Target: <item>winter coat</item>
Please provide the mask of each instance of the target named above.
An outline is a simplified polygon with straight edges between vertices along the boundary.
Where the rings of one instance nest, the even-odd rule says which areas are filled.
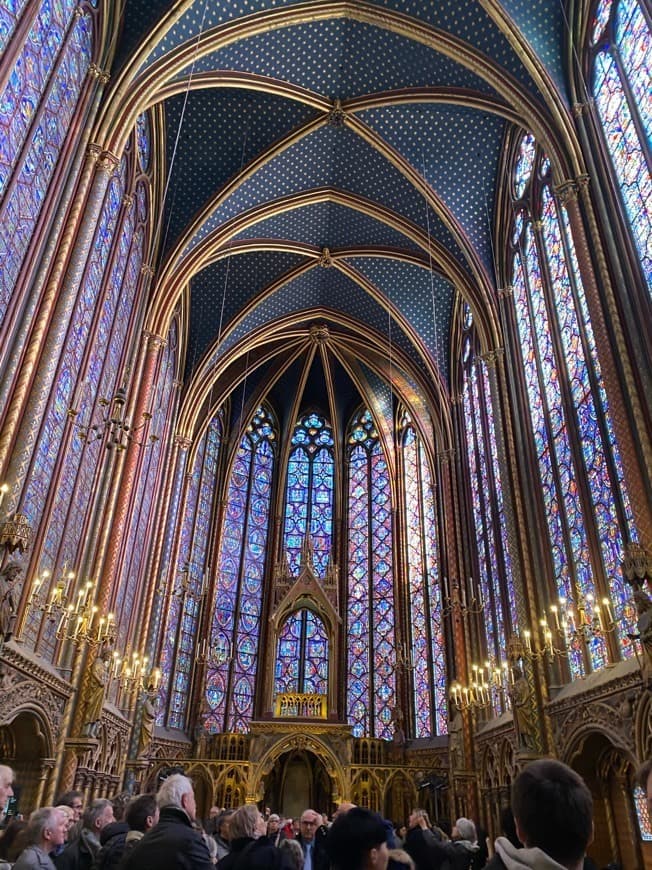
[[[63,852],[56,856],[54,860],[55,866],[58,870],[92,870],[93,866],[94,860],[100,849],[100,845],[90,830],[82,827],[79,838],[67,845]]]
[[[237,838],[231,842],[231,852],[220,860],[217,865],[218,870],[294,870],[288,854],[274,846],[267,837],[263,836],[257,839],[251,838]]]
[[[131,850],[123,866],[127,870],[214,870],[207,847],[200,833],[194,829],[188,815],[179,807],[170,806],[161,808],[159,822],[142,837]]]
[[[438,870],[450,867],[452,861],[451,846],[438,840],[431,830],[417,826],[408,830],[403,847],[415,862],[417,870]]]
[[[486,866],[484,870],[566,870],[555,861],[539,848],[516,848],[507,838],[499,837],[495,843],[496,854]]]
[[[100,834],[100,838],[101,848],[95,859],[94,870],[116,870],[120,864],[125,848],[126,838],[130,828],[126,822],[115,822],[107,825],[103,828]]]
[[[54,870],[55,866],[48,854],[36,846],[32,845],[26,847],[20,855],[13,866],[19,870]]]

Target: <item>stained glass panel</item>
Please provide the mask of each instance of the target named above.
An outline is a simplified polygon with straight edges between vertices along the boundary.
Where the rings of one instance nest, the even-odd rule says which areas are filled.
[[[594,57],[592,91],[607,147],[611,158],[648,288],[652,294],[652,234],[648,231],[652,214],[652,176],[649,166],[650,157],[649,144],[652,139],[652,109],[649,97],[649,85],[652,73],[652,37],[644,14],[637,0],[621,0],[617,8],[614,40],[600,49]]]
[[[636,786],[634,790],[634,801],[641,839],[646,842],[652,842],[652,828],[645,791],[640,786]]]
[[[333,441],[331,429],[323,417],[313,413],[302,418],[295,428],[291,442],[293,446],[288,463],[284,533],[284,543],[291,571],[296,575],[299,571],[306,530],[310,529],[310,543],[313,548],[315,571],[321,578],[325,575],[331,550],[333,506],[333,487],[334,475],[332,449]]]
[[[354,422],[349,436],[348,525],[348,609],[347,714],[355,736],[373,736],[383,739],[391,739],[393,733],[391,719],[392,709],[396,705],[394,615],[391,503],[388,469],[370,412],[366,410]]]
[[[211,734],[226,730],[239,732],[246,731],[252,717],[258,659],[258,645],[274,460],[274,430],[268,413],[261,406],[256,412],[237,450],[228,485],[225,514],[222,525],[210,637],[210,649],[227,650],[227,655],[215,657],[208,663],[205,695],[208,711],[204,720],[205,727]]]
[[[309,693],[326,695],[328,691],[328,670],[329,648],[328,634],[323,622],[312,610],[304,609],[290,614],[282,626],[279,635],[275,668],[275,694],[288,692]]]
[[[27,4],[29,0],[5,0],[0,6],[0,53],[4,51],[15,29],[17,23],[21,16],[23,10]]]
[[[535,153],[535,139],[530,133],[522,138],[514,176],[514,180],[515,192],[518,199],[522,196],[533,169]]]
[[[4,265],[0,272],[0,325],[4,320],[13,290],[36,226],[41,209],[76,107],[92,54],[93,29],[90,15],[83,15],[75,19],[63,46],[45,95],[41,101],[41,90],[31,91],[32,84],[41,75],[43,86],[51,68],[51,50],[57,50],[64,31],[54,29],[51,38],[48,30],[50,21],[49,4],[43,2],[40,15],[34,22],[34,38],[26,41],[25,54],[10,77],[5,93],[0,100],[0,194],[6,193],[0,205],[0,261]],[[57,3],[57,16],[68,16],[75,4],[68,0],[66,10]],[[41,107],[31,126],[27,125],[36,111],[40,101]],[[25,88],[30,92],[29,98],[22,99]]]

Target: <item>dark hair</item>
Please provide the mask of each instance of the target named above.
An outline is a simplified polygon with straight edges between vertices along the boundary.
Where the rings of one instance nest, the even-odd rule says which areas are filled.
[[[515,780],[512,789],[512,811],[529,848],[538,847],[554,860],[561,864],[577,861],[584,856],[592,835],[592,796],[582,778],[567,765],[552,759],[541,759],[528,764]]]
[[[147,827],[147,817],[155,815],[157,807],[156,796],[152,793],[145,793],[135,798],[127,805],[125,813],[125,820],[131,830],[145,832]]]
[[[635,776],[636,782],[644,791],[647,791],[647,782],[652,771],[652,758],[646,761],[636,772]]]
[[[111,800],[113,807],[114,817],[115,821],[123,821],[126,809],[132,797],[132,796],[129,792],[123,791],[114,796]]]
[[[71,790],[59,796],[55,802],[55,806],[65,805],[72,808],[73,802],[78,799],[84,801],[84,796],[82,792],[77,790]]]
[[[360,807],[354,807],[343,815],[338,816],[328,832],[325,843],[327,853],[337,870],[358,870],[363,864],[365,854],[385,842],[387,834],[384,822],[378,814]]]

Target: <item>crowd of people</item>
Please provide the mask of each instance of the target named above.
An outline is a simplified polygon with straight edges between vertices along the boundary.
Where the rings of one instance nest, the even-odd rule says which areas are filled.
[[[156,794],[119,795],[112,800],[96,799],[85,805],[82,793],[74,790],[60,796],[55,805],[36,809],[26,821],[17,816],[4,825],[0,839],[0,870],[155,870],[286,870],[482,870],[583,870],[594,866],[585,855],[593,837],[593,813],[591,793],[578,774],[558,761],[543,758],[526,766],[513,783],[511,807],[503,815],[504,834],[493,843],[485,840],[472,820],[460,817],[449,832],[444,822],[433,826],[424,809],[413,809],[406,824],[393,824],[376,813],[349,803],[341,803],[332,819],[308,808],[298,818],[287,819],[251,804],[233,810],[213,807],[203,825],[198,819],[192,781],[179,772],[166,777]],[[13,770],[0,764],[0,808],[13,796]],[[638,774],[652,812],[652,760]]]

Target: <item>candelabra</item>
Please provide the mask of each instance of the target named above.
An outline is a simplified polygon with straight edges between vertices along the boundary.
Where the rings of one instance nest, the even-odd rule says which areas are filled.
[[[459,588],[459,598],[452,599],[450,594],[448,577],[444,576],[443,581],[444,592],[443,609],[444,617],[456,612],[465,617],[471,614],[477,615],[482,613],[485,608],[485,604],[480,583],[474,583],[473,578],[469,576],[468,581],[464,580],[460,581]]]
[[[121,690],[126,693],[130,693],[135,690],[139,692],[151,690],[157,691],[161,685],[162,673],[159,667],[150,667],[150,661],[148,655],[142,656],[136,651],[121,655],[119,651],[114,650],[111,660],[109,674],[109,680],[117,680]]]
[[[606,597],[599,602],[591,593],[583,599],[579,599],[576,608],[563,597],[559,597],[559,603],[550,606],[549,612],[543,611],[542,616],[536,619],[531,628],[523,629],[519,658],[537,659],[547,657],[551,659],[557,656],[568,657],[568,650],[579,643],[586,645],[595,638],[605,638],[615,630],[616,626],[611,603]],[[561,639],[560,645],[555,639]]]
[[[503,708],[506,704],[506,700],[509,694],[509,688],[514,678],[508,662],[501,662],[494,664],[486,660],[483,665],[472,664],[472,678],[468,685],[456,681],[450,685],[450,697],[456,708],[462,711],[472,708],[483,709],[491,706]]]
[[[51,587],[49,598],[42,600],[42,593],[49,584],[51,573],[46,570],[37,575],[32,582],[19,635],[30,612],[40,612],[43,618],[53,621],[58,620],[55,634],[58,639],[69,641],[76,645],[84,643],[94,644],[113,643],[115,636],[115,614],[99,615],[99,607],[93,603],[95,595],[95,583],[90,580],[83,584],[76,594],[71,593],[75,578],[75,572],[67,571],[65,565],[61,577]]]
[[[142,423],[135,428],[125,416],[125,409],[127,401],[125,386],[119,387],[112,398],[99,398],[98,403],[105,412],[98,421],[91,420],[87,423],[82,423],[77,420],[83,400],[87,384],[83,381],[78,395],[73,401],[73,405],[68,409],[67,414],[82,441],[89,443],[103,439],[106,435],[106,450],[124,451],[130,442],[134,442],[141,446],[145,446],[145,442],[137,441],[137,433],[144,429],[153,416],[148,411],[142,414]],[[150,445],[159,440],[159,436],[152,432],[147,439]]]

